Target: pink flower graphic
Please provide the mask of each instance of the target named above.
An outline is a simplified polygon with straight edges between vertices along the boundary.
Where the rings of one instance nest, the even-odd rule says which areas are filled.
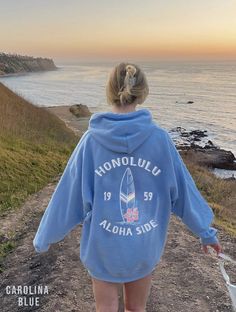
[[[138,213],[138,208],[128,208],[125,214],[124,215],[125,218],[127,222],[131,222],[136,221],[138,220],[139,212]]]

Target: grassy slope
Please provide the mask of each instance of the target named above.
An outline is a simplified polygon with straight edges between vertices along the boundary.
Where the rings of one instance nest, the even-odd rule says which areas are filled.
[[[29,194],[33,193],[40,189],[53,179],[57,174],[61,173],[67,161],[69,156],[79,139],[71,130],[67,128],[61,120],[44,108],[40,108],[33,105],[16,94],[0,83],[0,216],[4,215],[10,210],[19,207]]]
[[[215,213],[214,223],[222,227],[225,231],[234,236],[236,236],[236,181],[224,180],[217,177],[206,168],[195,164],[189,159],[183,157],[185,163],[194,179],[195,182],[199,190]]]
[[[2,217],[12,210],[19,208],[29,195],[41,189],[55,178],[58,174],[62,173],[72,151],[79,140],[72,130],[68,129],[62,121],[52,113],[43,108],[36,107],[21,97],[17,95],[0,83],[0,217]],[[0,273],[2,270],[2,264],[6,255],[13,250],[17,243],[17,234],[13,229],[8,233],[0,233]]]

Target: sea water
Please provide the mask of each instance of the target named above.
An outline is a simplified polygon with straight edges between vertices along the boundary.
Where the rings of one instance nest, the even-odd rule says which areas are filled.
[[[177,126],[183,127],[187,130],[199,129],[208,131],[209,138],[218,146],[231,151],[236,155],[236,61],[193,61],[189,62],[179,61],[136,61],[135,64],[140,65],[146,74],[150,90],[149,95],[142,107],[150,109],[156,122],[161,126],[169,130]],[[0,78],[0,81],[13,90],[38,106],[70,105],[79,103],[86,104],[92,112],[111,110],[106,101],[105,88],[109,73],[117,62],[113,61],[73,62],[69,61],[57,61],[58,70],[54,71],[31,73]]]

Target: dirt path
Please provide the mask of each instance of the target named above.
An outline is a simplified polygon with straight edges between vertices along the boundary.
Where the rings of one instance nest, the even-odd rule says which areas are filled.
[[[18,246],[7,257],[4,264],[4,271],[1,275],[0,290],[0,304],[2,312],[30,311],[91,312],[95,311],[95,307],[90,277],[80,261],[79,252],[80,237],[82,225],[80,225],[74,230],[61,242],[52,246],[46,254],[36,254],[33,248],[32,241],[36,231],[42,214],[48,203],[59,178],[54,181],[39,192],[30,196],[22,207],[16,212],[10,214],[4,219],[0,220],[1,232],[15,229],[18,233]],[[219,270],[216,257],[203,254],[199,241],[186,227],[179,218],[171,215],[171,219],[165,251],[160,263],[154,271],[150,296],[147,305],[147,312],[187,312],[191,311],[198,312],[232,312],[231,303],[221,274]],[[25,285],[30,286],[39,285],[48,286],[48,294],[39,297],[39,307],[18,307],[18,295],[5,294],[7,285]],[[236,238],[231,237],[219,229],[219,238],[226,254],[236,259]],[[232,266],[225,265],[228,273],[233,276]],[[25,303],[30,304],[28,296]],[[232,282],[236,282],[235,276]]]

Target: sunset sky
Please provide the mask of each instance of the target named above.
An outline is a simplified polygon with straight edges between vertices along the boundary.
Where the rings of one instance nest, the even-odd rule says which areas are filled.
[[[0,0],[0,52],[5,52],[57,58],[112,58],[126,57],[154,59],[158,58],[211,58],[236,59],[236,1],[230,0],[151,0],[140,1],[136,0],[100,0],[96,1],[86,0],[41,0],[37,1],[29,0]]]

